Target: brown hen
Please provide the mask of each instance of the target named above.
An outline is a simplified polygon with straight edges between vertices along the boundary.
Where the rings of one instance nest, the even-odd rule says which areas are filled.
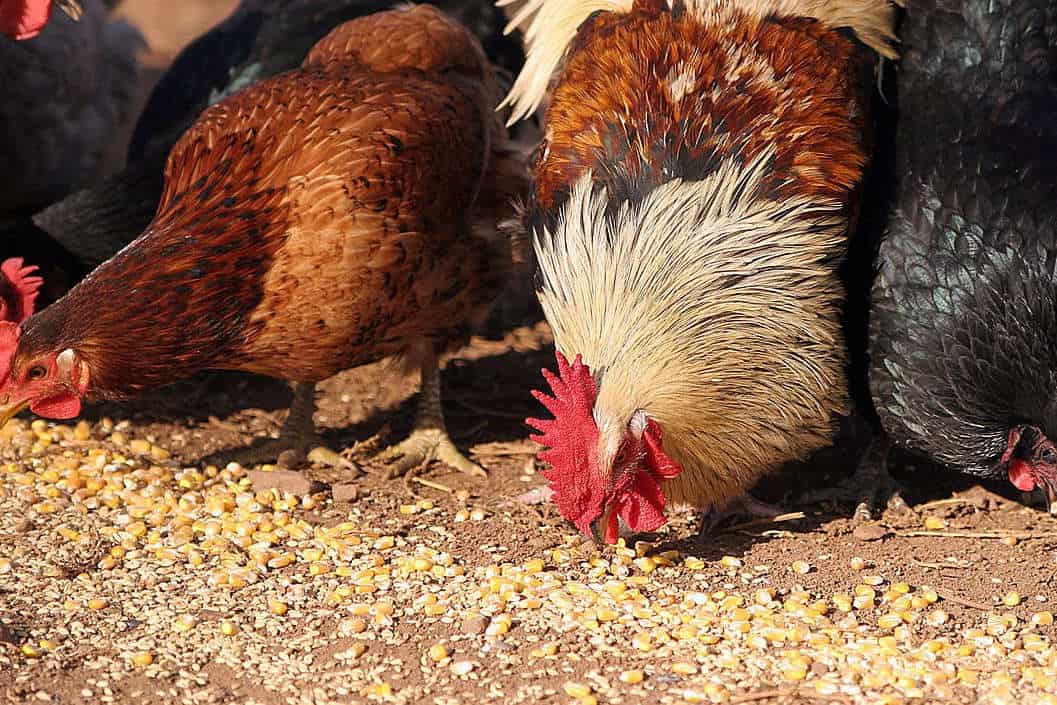
[[[495,204],[506,199],[492,184],[516,191],[521,167],[493,110],[498,98],[493,70],[474,36],[431,6],[411,6],[350,21],[319,41],[299,69],[258,84],[206,110],[171,151],[160,208],[143,235],[53,305],[22,324],[0,330],[0,367],[6,399],[0,420],[26,406],[48,418],[69,418],[79,413],[82,399],[122,399],[210,368],[248,371],[294,381],[295,398],[279,439],[248,456],[257,461],[281,455],[287,464],[305,459],[314,442],[314,384],[346,369],[396,355],[422,370],[422,391],[415,433],[395,448],[402,471],[432,456],[470,474],[484,471],[459,453],[447,437],[441,412],[437,355],[462,340],[484,316],[510,268],[510,244],[496,229]],[[320,453],[319,458],[339,463],[334,453]]]

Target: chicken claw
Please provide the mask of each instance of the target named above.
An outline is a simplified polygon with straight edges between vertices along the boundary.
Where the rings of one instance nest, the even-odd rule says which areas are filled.
[[[296,468],[308,462],[350,471],[357,475],[360,471],[359,466],[324,445],[316,432],[312,417],[315,409],[314,396],[315,384],[297,383],[294,387],[294,395],[289,414],[281,429],[279,438],[255,443],[251,447],[223,454],[226,460],[238,462],[243,465],[251,465],[275,461],[281,466],[288,468]]]
[[[414,430],[406,440],[383,451],[382,456],[396,461],[387,473],[388,480],[401,476],[421,465],[438,460],[463,473],[480,478],[487,478],[486,470],[470,460],[456,448],[446,431],[441,404],[439,369],[433,357],[422,365],[421,373],[422,377],[420,397]]]
[[[891,444],[887,437],[874,437],[870,442],[853,475],[833,488],[812,492],[804,495],[800,501],[807,503],[814,503],[827,500],[856,502],[856,506],[852,515],[853,522],[864,523],[872,520],[872,509],[878,499],[884,498],[887,508],[898,513],[909,513],[914,512],[901,496],[902,487],[891,475],[888,469],[888,460]]]
[[[463,473],[473,476],[487,478],[487,473],[482,467],[468,459],[458,450],[445,432],[437,429],[420,429],[415,431],[404,441],[386,450],[383,454],[396,460],[386,475],[389,480],[403,475],[418,466],[436,459]]]

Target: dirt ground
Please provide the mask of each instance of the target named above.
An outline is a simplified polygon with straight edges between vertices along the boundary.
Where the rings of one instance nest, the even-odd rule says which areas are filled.
[[[277,432],[291,395],[278,381],[214,373],[126,405],[89,408],[81,424],[55,425],[20,418],[0,432],[0,702],[23,703],[476,703],[916,702],[1057,703],[1057,661],[1051,612],[1057,599],[1057,521],[1002,488],[986,488],[900,457],[895,464],[914,509],[859,528],[844,518],[850,507],[800,503],[802,493],[842,478],[857,460],[853,440],[763,483],[758,494],[792,513],[784,521],[744,523],[699,536],[692,514],[676,512],[662,531],[604,551],[584,542],[549,504],[529,506],[514,499],[541,483],[522,419],[539,411],[527,391],[540,383],[539,368],[554,363],[547,327],[531,323],[475,341],[444,368],[443,386],[451,435],[491,472],[484,482],[433,465],[412,478],[389,479],[375,452],[409,431],[417,382],[382,364],[344,373],[322,385],[317,419],[329,444],[363,466],[359,475],[312,467],[303,474],[227,466],[215,455]],[[120,10],[145,28],[156,68],[234,3],[127,1]]]

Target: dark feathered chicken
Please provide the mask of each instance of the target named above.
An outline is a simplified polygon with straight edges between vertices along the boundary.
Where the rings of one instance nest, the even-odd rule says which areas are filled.
[[[110,20],[102,0],[85,0],[81,5],[84,14],[77,21],[64,12],[50,12],[51,3],[0,1],[0,31],[11,31],[6,15],[9,8],[23,5],[32,16],[18,40],[0,36],[0,215],[31,213],[87,183],[98,174],[103,154],[115,130],[131,118],[138,72],[136,53],[144,46],[139,32],[125,22]],[[36,26],[50,16],[45,26]]]
[[[903,37],[904,53],[899,81],[898,196],[881,250],[871,326],[871,384],[876,408],[891,439],[950,467],[980,477],[1007,478],[1021,490],[1044,489],[1052,503],[1057,496],[1057,235],[1057,6],[1050,0],[913,0],[908,3]]]

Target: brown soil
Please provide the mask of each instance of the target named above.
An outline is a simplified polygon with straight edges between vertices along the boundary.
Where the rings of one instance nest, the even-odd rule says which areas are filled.
[[[322,384],[317,420],[333,448],[350,448],[367,473],[354,479],[318,467],[306,471],[322,491],[289,513],[316,528],[351,522],[366,534],[362,550],[329,554],[332,564],[360,571],[381,555],[395,576],[377,593],[354,594],[338,606],[326,602],[328,592],[350,581],[310,575],[312,559],[299,544],[297,561],[239,589],[222,590],[206,583],[204,573],[141,555],[107,571],[98,565],[116,539],[102,541],[101,553],[59,560],[69,569],[54,571],[57,527],[84,524],[86,531],[110,525],[117,515],[66,505],[56,514],[40,512],[40,496],[22,497],[28,454],[7,455],[13,467],[0,477],[0,555],[15,559],[9,573],[0,568],[0,702],[240,702],[275,703],[384,701],[424,703],[495,702],[653,702],[934,701],[1041,702],[1057,693],[1052,626],[1030,624],[1031,614],[1053,609],[1057,594],[1057,520],[1023,505],[1004,488],[984,488],[904,459],[896,464],[915,513],[886,513],[870,537],[844,518],[849,507],[797,504],[800,494],[842,478],[854,465],[858,451],[846,444],[764,483],[759,495],[805,513],[803,519],[696,536],[693,516],[680,512],[639,552],[679,551],[673,567],[619,569],[618,553],[585,547],[551,505],[525,506],[512,500],[540,483],[522,419],[539,411],[527,391],[540,383],[538,370],[553,361],[546,325],[532,323],[475,343],[447,364],[442,378],[450,432],[491,474],[483,483],[434,465],[421,475],[452,493],[407,480],[384,480],[385,465],[370,452],[404,436],[410,426],[417,381],[381,364],[346,372]],[[285,384],[243,375],[211,374],[128,404],[87,410],[100,447],[110,448],[108,418],[127,420],[123,433],[172,451],[174,468],[202,468],[216,454],[277,432],[290,396]],[[791,616],[799,603],[851,592],[866,575],[884,578],[877,595],[903,581],[918,595],[928,585],[942,598],[936,605],[950,615],[943,624],[920,617],[904,632],[876,626],[885,608],[859,610],[857,625],[837,625],[844,616],[830,607],[828,627],[804,616],[803,628],[818,634],[832,628],[831,646],[800,646],[812,656],[804,678],[797,678],[790,639],[760,649],[728,630],[733,612],[701,630],[724,634],[717,647],[666,642],[656,635],[713,608],[677,608],[686,595],[743,595],[749,604],[758,588],[771,588]],[[127,0],[120,11],[141,25],[155,48],[152,63],[162,66],[185,42],[228,11],[232,2]],[[508,633],[478,634],[502,612],[490,591],[502,566],[524,566],[536,558],[547,563],[543,575],[572,591],[567,613],[539,587],[545,607],[507,602],[513,621]],[[658,616],[603,622],[602,612],[567,583],[584,583],[590,592],[628,573],[648,579],[639,586]],[[446,552],[466,575],[435,581],[399,573],[405,559]],[[943,637],[953,645],[933,661],[953,663],[946,679],[923,672],[914,681],[908,655]],[[894,633],[895,653],[856,657],[858,639],[881,644]],[[424,617],[419,598],[432,593],[452,607],[443,617]],[[351,502],[332,502],[331,488],[352,483],[359,495]],[[189,612],[198,622],[187,634],[168,628],[168,621]],[[451,658],[433,664],[426,651],[435,643],[446,642]],[[266,602],[278,595],[291,606],[284,616],[269,614]],[[889,682],[874,684],[856,670],[881,672],[894,670]],[[109,606],[94,612],[86,606],[92,595],[113,595]],[[237,636],[221,637],[218,624],[228,618],[241,625]],[[656,647],[643,651],[631,641],[641,632],[652,633]],[[618,673],[643,669],[643,684],[623,684]],[[156,655],[153,665],[137,665],[129,655],[140,650]],[[407,515],[400,509],[423,498],[436,505]],[[366,630],[358,631],[356,605],[369,605]],[[462,509],[483,510],[484,519],[458,521]],[[369,546],[379,536],[394,537],[394,549]],[[1028,649],[1032,633],[1043,636],[1045,649]],[[995,627],[1002,615],[1015,615],[1016,627]],[[1014,590],[1021,604],[1005,606],[999,600]],[[693,674],[671,667],[682,660],[696,664]],[[925,517],[943,520],[942,528],[924,529]],[[38,476],[27,481],[39,490],[49,483]],[[590,695],[565,687],[570,682],[590,688]],[[377,609],[383,601],[396,608],[390,616]],[[763,621],[785,619],[781,607]],[[359,657],[350,651],[357,643],[368,647]],[[765,629],[753,614],[753,633]],[[35,648],[41,638],[58,646]],[[558,643],[553,655],[542,645]]]

